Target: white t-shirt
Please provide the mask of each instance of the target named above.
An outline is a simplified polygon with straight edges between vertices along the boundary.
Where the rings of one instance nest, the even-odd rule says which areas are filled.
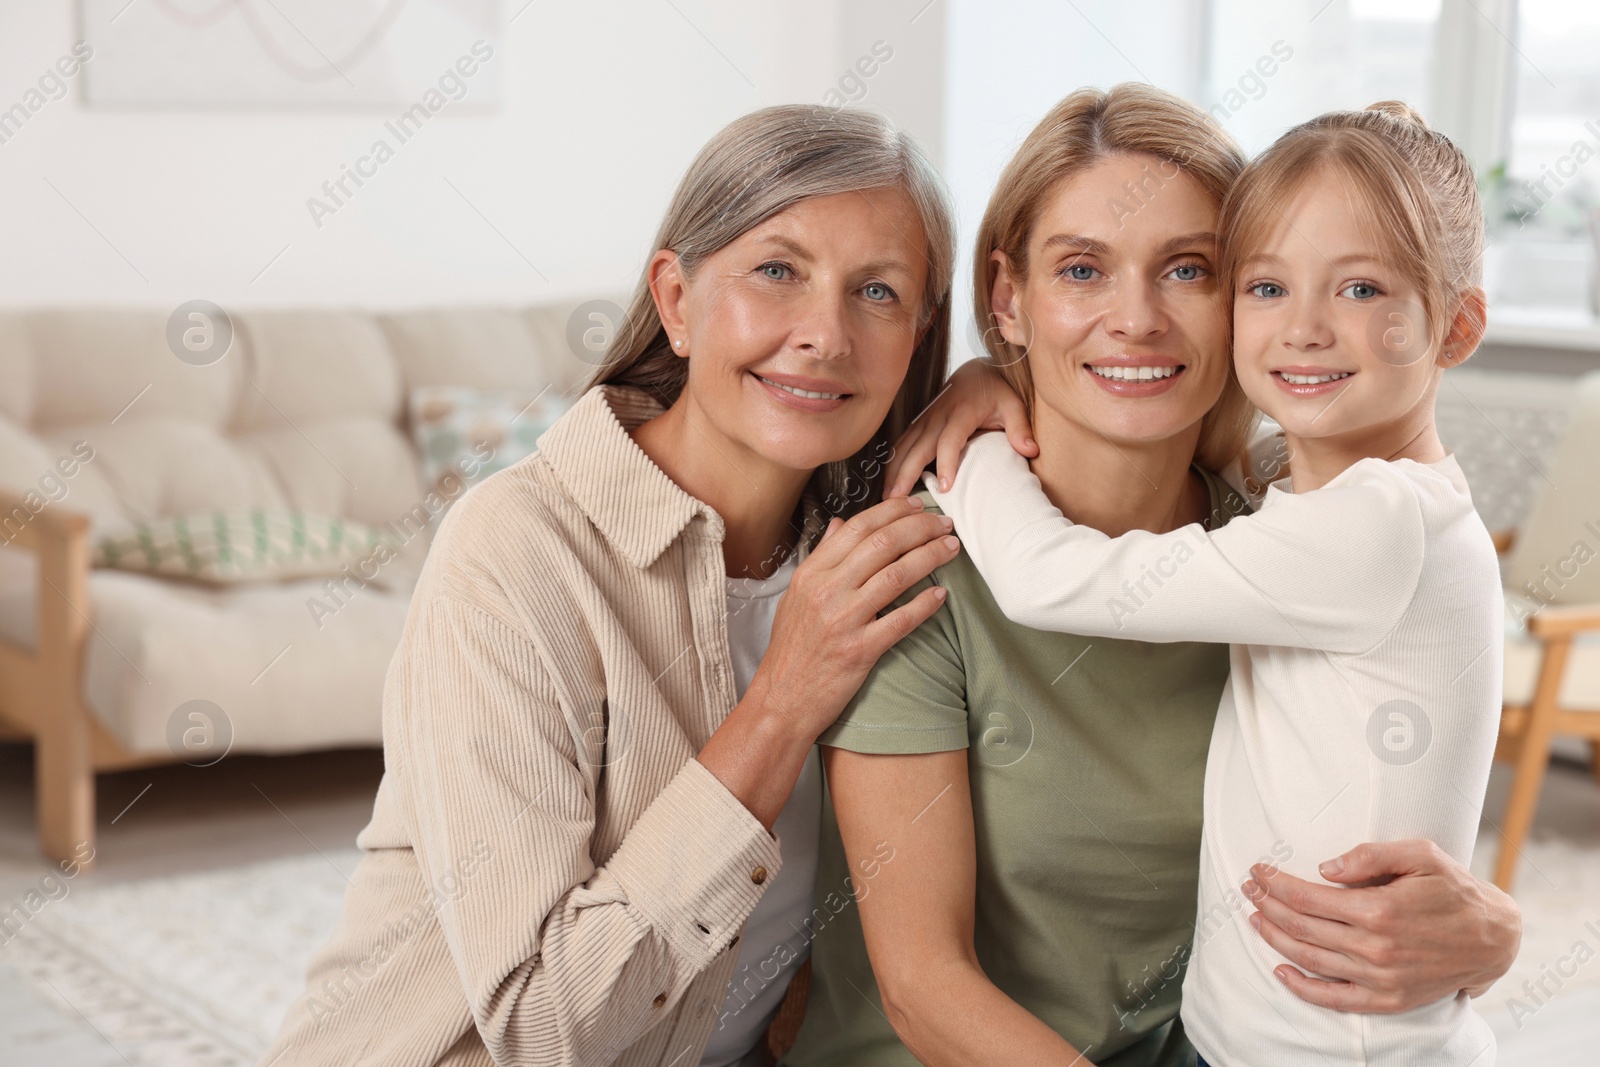
[[[1494,549],[1454,455],[1432,463],[1364,457],[1317,489],[1295,494],[1289,480],[1270,481],[1256,511],[1209,531],[1197,522],[1163,535],[1136,531],[1114,538],[1068,521],[1043,493],[1038,479],[999,433],[974,439],[948,494],[929,486],[1007,618],[1034,628],[1129,640],[1229,642],[1231,673],[1222,695],[1207,761],[1196,933],[1183,990],[1182,1020],[1192,1044],[1212,1064],[1269,1063],[1277,1067],[1343,1067],[1367,1064],[1492,1067],[1495,1039],[1464,993],[1397,1015],[1340,1013],[1300,1001],[1271,972],[1286,961],[1247,924],[1251,908],[1238,889],[1258,860],[1321,885],[1318,865],[1362,842],[1427,837],[1463,864],[1471,857],[1498,727],[1502,686],[1503,604]]]
[[[739,941],[738,954],[728,994],[700,1063],[702,1067],[748,1067],[761,1063],[760,1044],[784,996],[791,977],[808,956],[810,944],[804,923],[813,906],[821,812],[821,776],[818,750],[813,746],[791,795],[774,824],[773,832],[780,844],[784,864],[746,922]],[[798,565],[793,552],[769,579],[727,579],[728,637],[738,697],[743,697],[769,644],[775,610]]]

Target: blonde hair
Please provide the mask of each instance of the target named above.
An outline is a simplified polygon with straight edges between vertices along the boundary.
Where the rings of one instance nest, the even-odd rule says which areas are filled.
[[[675,251],[685,273],[692,278],[705,259],[777,213],[812,197],[894,187],[906,191],[920,219],[927,248],[927,277],[918,307],[919,336],[903,383],[875,436],[852,457],[819,467],[808,488],[832,510],[848,518],[881,496],[883,471],[893,443],[938,393],[947,371],[955,233],[948,193],[934,166],[914,139],[870,111],[786,104],[762,109],[731,122],[706,144],[682,178],[652,246]],[[688,378],[688,359],[674,354],[650,292],[647,265],[604,360],[588,377],[583,390],[604,382],[648,389],[667,407],[676,402]]]
[[[1334,173],[1354,193],[1361,216],[1396,268],[1418,288],[1434,344],[1446,335],[1466,290],[1480,284],[1484,242],[1484,218],[1473,168],[1464,153],[1445,135],[1428,127],[1422,117],[1405,103],[1391,100],[1376,103],[1362,111],[1331,111],[1292,128],[1247,166],[1223,204],[1221,270],[1229,292],[1236,290],[1240,264],[1261,247],[1283,218],[1283,211],[1313,174]]]
[[[1051,193],[1065,180],[1106,158],[1121,154],[1149,155],[1179,168],[1197,181],[1221,205],[1244,164],[1244,157],[1229,135],[1204,111],[1170,93],[1143,83],[1122,83],[1109,90],[1080,89],[1059,102],[1030,133],[1004,170],[990,199],[976,239],[974,259],[974,310],[984,347],[1002,375],[1025,402],[1032,418],[1035,389],[1025,350],[1004,340],[990,302],[997,268],[989,260],[996,249],[1006,253],[1013,276],[1021,280],[1027,277],[1029,240]],[[1207,469],[1220,470],[1242,453],[1257,413],[1240,386],[1230,359],[1223,392],[1204,418],[1195,460]]]

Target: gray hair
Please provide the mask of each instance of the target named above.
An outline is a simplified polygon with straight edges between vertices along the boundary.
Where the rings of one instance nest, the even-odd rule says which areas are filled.
[[[727,125],[706,144],[681,180],[652,247],[674,251],[690,278],[708,257],[774,215],[806,199],[868,189],[899,188],[907,192],[920,218],[927,247],[927,279],[918,310],[919,339],[900,390],[875,438],[852,458],[819,469],[811,487],[845,518],[873,502],[881,493],[881,473],[891,445],[936,395],[946,376],[950,326],[950,292],[955,250],[955,234],[948,192],[932,163],[915,140],[875,113],[813,105],[783,105],[758,110]],[[605,358],[584,383],[584,391],[598,384],[631,385],[649,390],[668,407],[677,400],[688,377],[687,360],[675,355],[650,294],[647,265]],[[852,472],[865,483],[865,494],[851,485]]]

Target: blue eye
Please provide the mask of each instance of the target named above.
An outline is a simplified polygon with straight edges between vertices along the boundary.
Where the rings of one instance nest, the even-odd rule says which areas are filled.
[[[1379,291],[1377,287],[1371,283],[1357,282],[1347,286],[1343,293],[1359,301],[1369,300],[1378,295]]]
[[[864,289],[869,299],[875,302],[879,302],[894,299],[896,294],[890,287],[881,283],[870,283]]]
[[[1184,264],[1174,268],[1168,273],[1174,276],[1180,281],[1190,281],[1197,280],[1204,272],[1204,268],[1196,264]]]
[[[1062,273],[1066,276],[1078,281],[1090,281],[1097,272],[1094,267],[1083,264],[1071,264]]]
[[[781,280],[787,275],[789,268],[785,264],[774,262],[762,265],[761,269],[766,276],[775,280]]]
[[[1275,283],[1267,282],[1259,282],[1250,286],[1247,291],[1255,296],[1270,299],[1284,295],[1284,289]]]

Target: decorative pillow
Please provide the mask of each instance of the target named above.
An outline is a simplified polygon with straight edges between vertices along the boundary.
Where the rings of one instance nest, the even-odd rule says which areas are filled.
[[[450,501],[471,483],[512,464],[535,451],[535,441],[572,403],[552,386],[541,390],[488,390],[451,386],[422,386],[411,391],[410,424],[413,438],[422,456],[423,483]]]
[[[208,512],[138,523],[126,534],[97,538],[93,546],[92,565],[218,584],[230,584],[310,577],[338,577],[346,566],[359,575],[365,575],[394,554],[378,528],[348,519],[276,510],[254,509]]]

